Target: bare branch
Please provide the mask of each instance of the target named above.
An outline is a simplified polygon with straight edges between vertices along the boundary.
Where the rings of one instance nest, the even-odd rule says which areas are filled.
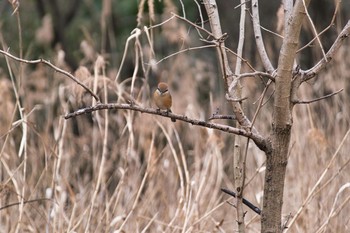
[[[337,2],[334,12],[332,19],[329,25],[324,29],[317,35],[305,45],[299,49],[297,50],[297,54],[298,53],[303,50],[307,47],[311,46],[309,45],[311,44],[324,33],[330,28],[332,27],[336,18],[336,14],[338,11],[339,6],[341,1],[337,1]]]
[[[233,172],[234,178],[235,190],[237,190],[236,201],[236,213],[237,217],[236,220],[237,224],[238,232],[245,233],[244,215],[245,216],[243,209],[243,203],[245,203],[245,199],[243,197],[244,187],[246,172],[246,165],[245,167],[247,150],[241,153],[241,137],[235,137],[234,142],[234,155],[233,164],[232,164],[234,168]],[[244,1],[245,0],[241,0],[240,18],[239,29],[239,39],[237,49],[237,53],[241,58],[243,55],[243,50],[245,39],[245,32],[246,10],[246,5]],[[242,98],[242,88],[241,84],[240,79],[236,76],[232,82],[228,90],[229,94],[233,89],[235,94],[233,99],[227,92],[225,96],[227,100],[241,103],[245,98]],[[236,64],[234,73],[237,75],[241,74],[242,61],[239,57],[236,60]],[[249,143],[249,139],[247,139],[246,145],[250,144]]]
[[[284,28],[285,30],[288,26],[288,20],[290,17],[292,13],[293,9],[293,0],[283,0],[284,12]]]
[[[256,0],[252,0],[252,16],[253,26],[255,37],[256,42],[258,50],[260,57],[265,69],[270,73],[271,73],[275,70],[267,54],[264,44],[260,28],[259,10],[258,1]]]
[[[291,101],[295,104],[308,104],[319,101],[324,99],[329,98],[341,92],[342,91],[344,90],[342,89],[339,90],[335,92],[321,97],[311,100],[304,101],[296,100]]]
[[[235,116],[233,115],[222,115],[215,113],[213,114],[212,115],[208,120],[209,120],[209,121],[217,119],[222,120],[236,120]]]
[[[186,18],[185,6],[184,5],[182,0],[179,0],[180,3],[182,7],[183,17]]]
[[[219,114],[219,108],[217,108],[217,109],[208,120],[209,121],[216,119],[225,119],[232,120],[236,120],[235,116],[233,115],[223,115]]]
[[[195,4],[196,3],[198,10],[200,18],[201,28],[204,28],[204,21],[202,12],[201,7],[197,0],[194,0]],[[202,36],[198,29],[197,30],[197,31],[199,34],[201,38]]]
[[[147,30],[148,30],[158,27],[159,27],[167,23],[176,17],[174,15],[169,18],[165,20],[158,24],[147,27],[146,26]]]
[[[259,215],[261,215],[261,210],[246,199],[244,197],[243,199],[243,203],[256,213]],[[236,193],[230,190],[223,188],[220,189],[227,194],[236,198]]]
[[[285,220],[283,224],[282,225],[281,230],[282,228],[282,232],[286,229],[288,228],[287,225],[292,216],[291,212],[290,215],[289,213]]]
[[[217,46],[215,45],[203,45],[205,46],[192,47],[181,50],[171,54],[161,59],[154,64],[156,65],[164,61],[165,60],[182,53],[194,50],[197,50],[207,48],[214,48]]]
[[[55,71],[64,75],[68,77],[82,87],[90,94],[95,98],[97,102],[100,102],[100,100],[98,96],[90,89],[71,74],[68,72],[62,69],[61,69],[54,65],[50,62],[40,58],[41,59],[33,60],[27,60],[19,58],[7,52],[0,49],[0,53],[16,61],[28,64],[37,64],[42,63],[50,67],[55,70]]]
[[[268,73],[259,71],[255,71],[257,72],[247,73],[246,73],[235,75],[232,76],[237,76],[238,78],[251,77],[261,77],[259,76],[265,77],[274,82],[275,82],[275,77],[272,75]]]
[[[239,55],[230,49],[226,47],[225,46],[225,51],[226,51],[236,56],[237,57],[238,57],[249,67],[252,71],[256,71],[254,67],[248,62],[249,61],[243,58],[244,57],[239,57],[240,56]]]
[[[259,112],[266,102],[264,103],[263,101],[268,89],[272,82],[273,81],[269,80],[263,91],[263,92],[259,98],[259,103],[257,108],[254,114],[252,121],[252,126],[251,126],[252,128],[257,118]]]
[[[178,15],[174,13],[170,13],[177,18],[182,20],[193,26],[198,29],[203,31],[212,37],[216,40],[219,39],[215,37],[214,34],[207,30],[203,27],[199,26],[196,24],[190,21],[185,18]]]
[[[302,1],[305,9],[306,15],[310,23],[314,34],[321,49],[324,59],[327,61],[326,55],[325,54],[324,49],[317,32],[314,24],[311,18],[311,17],[308,12],[307,8],[305,4],[305,1],[304,0]]]
[[[302,71],[303,75],[301,81],[302,82],[304,82],[309,80],[317,75],[332,59],[335,54],[339,49],[342,44],[349,36],[350,32],[350,20],[349,20],[335,41],[332,46],[326,54],[326,59],[324,58],[318,62],[315,66],[310,69],[303,72]]]
[[[177,120],[200,126],[207,128],[211,128],[225,132],[251,138],[261,150],[265,150],[270,147],[269,142],[264,138],[260,135],[243,129],[240,129],[225,125],[221,124],[207,122],[202,120],[193,119],[183,115],[175,114],[171,112],[163,111],[151,108],[146,108],[139,106],[131,104],[118,104],[114,103],[102,104],[100,103],[96,105],[84,108],[78,110],[71,113],[66,114],[63,118],[68,119],[81,115],[90,113],[104,109],[124,109],[131,110],[154,115],[157,115],[169,118],[173,118]]]
[[[245,15],[246,7],[245,2],[242,0],[241,1],[241,13],[240,18],[239,35],[239,39],[237,49],[237,53],[241,58],[243,55],[243,49],[245,37],[245,23],[246,13]],[[241,73],[242,59],[239,58],[238,57],[236,61],[235,74],[238,75]]]
[[[222,72],[228,94],[235,99],[240,99],[239,92],[234,89],[229,87],[235,87],[238,80],[230,77],[233,73],[229,64],[227,55],[227,51],[229,51],[225,46],[224,39],[215,41],[218,43],[217,52],[218,50],[218,59],[219,59]],[[215,0],[204,0],[203,2],[206,9],[210,24],[212,32],[215,38],[225,38],[225,34],[222,33],[219,14],[216,2]],[[239,102],[231,102],[233,111],[238,123],[245,129],[261,138],[263,138],[255,127],[251,127],[252,125],[250,121],[246,116]],[[271,150],[271,145],[269,139],[264,139],[266,143],[262,148],[261,143],[257,144],[255,140],[252,139],[260,149],[266,152]]]
[[[236,9],[242,6],[243,5],[248,3],[249,2],[251,1],[249,0],[245,0],[247,1],[242,2],[233,8]]]
[[[228,101],[235,102],[242,102],[244,100],[248,99],[248,97],[244,97],[236,99],[231,97],[226,93],[225,97]]]
[[[283,36],[279,34],[264,27],[260,25],[260,28],[265,31],[271,34],[276,36],[281,39],[285,38]]]

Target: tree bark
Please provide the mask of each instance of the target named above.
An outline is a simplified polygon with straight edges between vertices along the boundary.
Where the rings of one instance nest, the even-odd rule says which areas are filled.
[[[280,53],[275,84],[275,95],[273,123],[271,139],[272,147],[271,152],[266,152],[266,168],[263,205],[261,224],[262,232],[281,232],[281,220],[283,200],[284,182],[288,158],[288,152],[291,134],[292,120],[292,111],[293,105],[291,101],[292,83],[292,73],[295,57],[299,42],[299,37],[305,13],[305,6],[308,6],[310,0],[297,0],[294,7],[293,12],[286,25],[284,39]]]

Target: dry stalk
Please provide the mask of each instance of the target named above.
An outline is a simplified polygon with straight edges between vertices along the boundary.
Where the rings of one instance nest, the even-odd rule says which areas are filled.
[[[108,112],[106,109],[104,112],[104,124],[103,139],[102,156],[100,164],[99,169],[98,175],[95,187],[91,200],[90,206],[90,210],[88,216],[85,232],[89,232],[90,230],[90,222],[92,214],[95,204],[96,197],[100,188],[100,187],[105,175],[105,165],[107,153],[108,152],[107,148],[109,121],[109,117]],[[97,87],[97,80],[99,76],[100,70],[102,71],[103,77],[105,77],[105,62],[101,56],[98,56],[94,67],[94,89],[96,93]],[[107,94],[107,92],[106,79],[103,79],[103,83],[104,97],[105,101],[108,101]],[[97,138],[98,134],[96,134]]]
[[[339,152],[342,147],[344,144],[350,133],[350,129],[349,129],[344,136],[343,139],[339,145],[337,149],[332,156],[332,157],[328,164],[319,178],[300,207],[297,212],[289,223],[286,229],[286,232],[288,232],[291,228],[295,222],[299,217],[301,213],[305,210],[308,204],[314,195],[316,191],[317,187],[319,187],[320,183],[321,183],[325,176],[328,172],[331,166],[340,153]]]

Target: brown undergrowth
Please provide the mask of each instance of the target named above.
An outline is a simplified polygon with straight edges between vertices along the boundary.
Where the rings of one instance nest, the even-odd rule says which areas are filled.
[[[127,111],[101,111],[67,120],[63,118],[64,114],[92,104],[93,100],[82,88],[60,74],[41,64],[34,66],[22,65],[10,60],[3,63],[11,66],[13,83],[8,70],[0,69],[0,163],[0,232],[41,232],[46,229],[50,232],[112,232],[116,230],[123,232],[232,232],[236,225],[235,208],[226,201],[234,201],[219,190],[223,187],[233,189],[233,136],[225,133],[189,125],[181,122],[172,123],[170,119]],[[304,85],[300,91],[300,99],[311,99],[342,88],[346,89],[335,97],[309,105],[295,106],[294,122],[287,174],[283,213],[289,221],[298,214],[290,232],[343,232],[349,228],[349,192],[344,185],[348,184],[350,176],[348,170],[350,143],[347,133],[349,129],[349,106],[347,102],[350,97],[348,74],[349,65],[343,65],[344,56],[349,57],[349,49],[344,47],[326,74],[322,74],[314,83]],[[134,91],[130,91],[133,78],[124,77],[115,81],[117,71],[103,59],[90,65],[83,65],[74,73],[77,78],[97,93],[103,102],[127,102],[131,100],[142,106],[154,106],[150,96],[158,81],[168,81],[173,98],[173,112],[200,119],[207,119],[215,112],[231,114],[224,96],[223,82],[217,72],[214,50],[207,49],[179,54],[161,62],[148,76],[136,75]],[[265,155],[251,142],[248,149],[246,186],[244,197],[261,208]],[[262,91],[259,81],[245,78],[243,82],[245,95],[249,97],[245,106],[250,117],[254,112],[256,102]],[[258,116],[255,126],[267,136],[271,126],[271,98]],[[260,232],[260,217],[248,209],[245,218],[248,232]],[[192,46],[196,43],[185,30],[179,34],[190,36],[174,45],[179,50],[185,45]],[[178,33],[167,28],[157,34],[159,40],[177,37]],[[150,52],[150,47],[144,46],[143,53]],[[59,59],[59,50],[51,60]],[[2,41],[3,46],[9,45],[9,41]],[[233,122],[225,121],[232,126]]]

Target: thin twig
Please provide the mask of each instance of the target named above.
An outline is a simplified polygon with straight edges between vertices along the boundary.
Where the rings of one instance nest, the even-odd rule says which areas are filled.
[[[81,82],[71,74],[68,72],[52,64],[52,63],[41,58],[34,60],[28,60],[19,58],[11,54],[10,53],[0,49],[0,53],[16,61],[28,64],[37,64],[42,63],[50,67],[55,70],[55,71],[64,75],[68,77],[82,87],[90,94],[95,98],[97,102],[100,102],[100,100],[98,96],[94,93],[93,93],[91,89],[89,89],[86,85]]]
[[[292,216],[292,214],[288,214],[288,215],[285,220],[283,224],[282,225],[281,230],[282,228],[282,233],[286,228],[287,230],[287,225]]]
[[[261,214],[261,210],[250,202],[244,198],[243,199],[243,203],[251,209],[256,213],[260,215]],[[232,196],[236,198],[236,193],[227,189],[223,188],[220,189],[227,194]]]
[[[190,21],[185,18],[178,15],[174,13],[170,13],[177,18],[182,20],[193,26],[198,29],[203,31],[212,37],[216,40],[218,39],[214,36],[214,34],[207,30],[203,27],[199,26],[196,24]]]
[[[319,37],[314,24],[312,20],[310,15],[309,14],[304,0],[302,0],[302,2],[304,6],[306,15],[310,23],[314,34],[320,47],[324,58],[326,62],[328,61],[322,44]]]
[[[198,10],[201,21],[201,28],[204,28],[204,20],[202,12],[200,5],[197,0],[192,0],[196,3]]]
[[[291,101],[295,104],[308,104],[322,100],[333,96],[341,92],[342,90],[343,92],[343,88],[333,93],[317,98],[316,99],[303,101],[297,100]]]
[[[147,27],[147,31],[148,30],[159,27],[167,23],[176,17],[175,16],[174,14],[173,16],[172,16],[169,18],[165,20],[158,24],[151,26]]]
[[[156,65],[164,61],[165,60],[182,53],[194,50],[197,50],[207,48],[213,48],[217,46],[215,45],[203,45],[205,46],[192,47],[181,50],[171,54],[161,59],[154,64]]]
[[[186,18],[186,15],[185,8],[184,4],[182,0],[179,0],[180,3],[182,8],[183,17]]]
[[[263,106],[265,106],[263,105],[267,103],[265,102],[264,104],[263,100],[266,94],[268,89],[272,82],[273,81],[269,80],[263,91],[263,92],[259,98],[260,99],[259,102],[258,107],[255,112],[252,120],[252,126],[251,126],[252,128],[257,118],[258,114]]]
[[[240,7],[244,4],[248,4],[246,3],[250,2],[250,0],[246,0],[248,1],[244,1],[242,4],[242,2],[233,8],[236,9]]]
[[[267,32],[280,38],[280,39],[284,39],[285,38],[281,35],[266,28],[260,25],[261,29],[262,29]]]
[[[349,20],[335,41],[332,46],[326,54],[326,56],[327,60],[323,59],[322,59],[313,67],[301,73],[305,74],[302,77],[301,82],[304,82],[309,80],[313,78],[330,62],[335,54],[339,49],[346,39],[349,37],[350,33],[350,20]]]
[[[249,61],[243,58],[244,57],[239,57],[239,55],[230,49],[226,47],[225,46],[225,50],[230,53],[239,58],[253,71],[255,72],[256,71],[254,67],[248,62]]]
[[[23,204],[27,204],[41,201],[52,201],[52,199],[46,198],[42,198],[38,199],[31,200],[25,201],[23,201]],[[17,202],[15,203],[11,203],[7,205],[3,206],[0,207],[0,211],[8,208],[14,206],[20,205],[21,203],[22,202]]]
[[[299,49],[297,50],[297,54],[298,53],[303,50],[307,47],[311,45],[310,44],[318,38],[329,29],[334,25],[334,22],[336,18],[336,14],[338,11],[339,6],[341,1],[337,1],[337,2],[334,12],[333,16],[329,25],[317,35],[305,45]]]

